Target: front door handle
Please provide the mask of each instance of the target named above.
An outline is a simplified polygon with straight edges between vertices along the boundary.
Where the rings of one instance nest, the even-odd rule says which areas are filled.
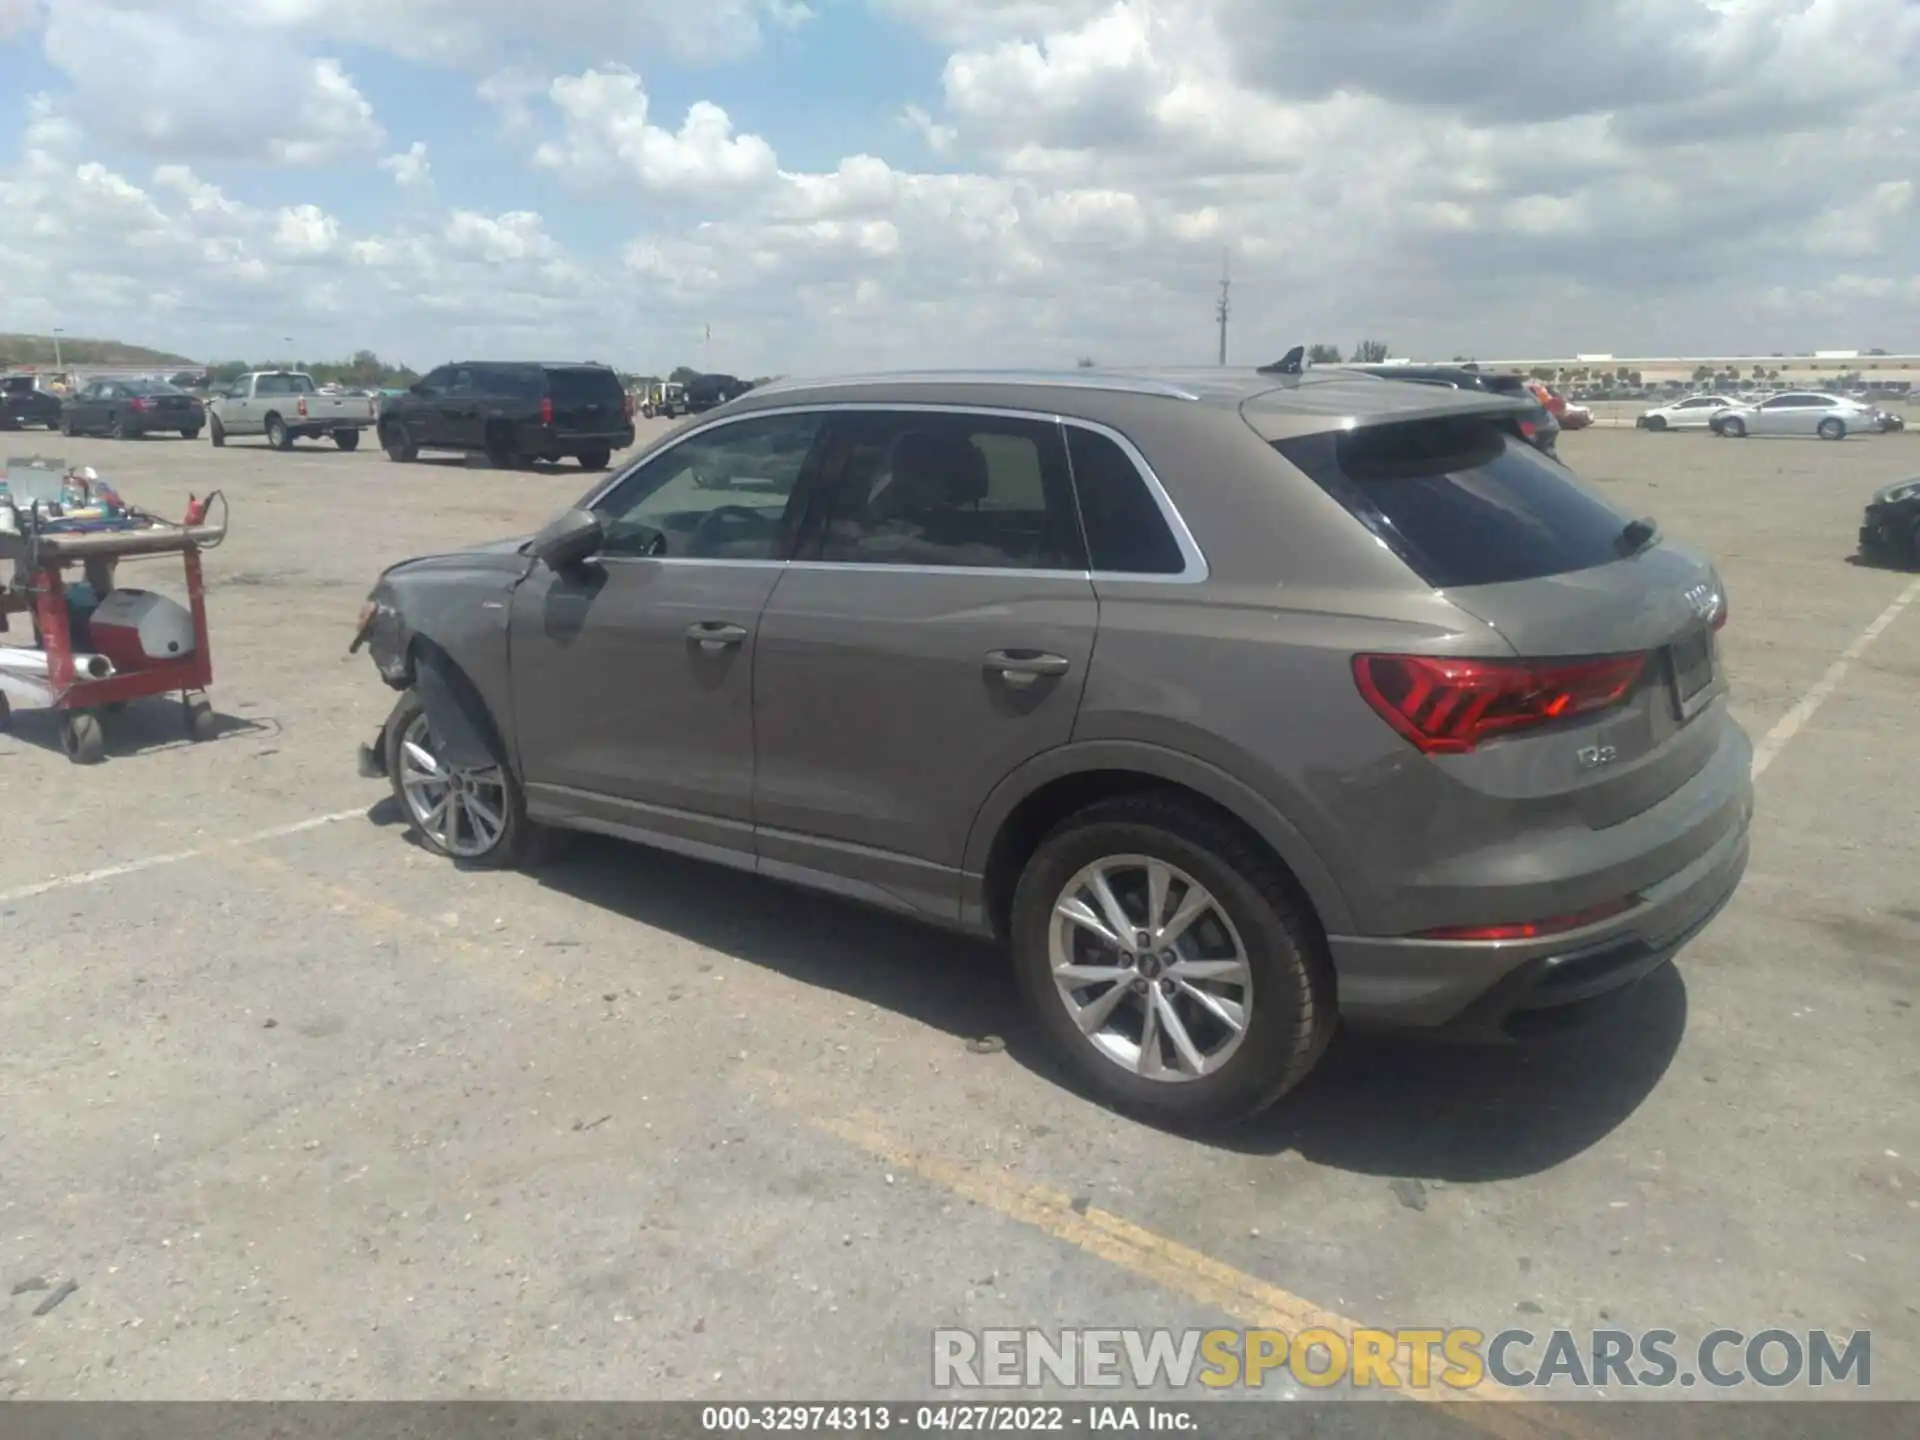
[[[738,625],[721,622],[698,622],[688,628],[686,633],[689,640],[697,643],[705,653],[716,654],[740,645],[748,638],[748,630]]]
[[[997,672],[1003,682],[1015,688],[1027,688],[1043,677],[1057,677],[1067,674],[1071,668],[1071,661],[1065,657],[1049,653],[1025,650],[994,650],[985,657],[988,668]]]

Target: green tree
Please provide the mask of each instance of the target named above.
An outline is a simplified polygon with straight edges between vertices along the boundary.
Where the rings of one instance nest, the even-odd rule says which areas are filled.
[[[1343,357],[1340,349],[1337,345],[1325,343],[1313,343],[1308,348],[1307,360],[1313,364],[1337,365],[1342,363]]]
[[[1377,364],[1385,361],[1389,356],[1390,348],[1386,342],[1370,339],[1362,340],[1354,349],[1353,354],[1355,362],[1365,364]]]

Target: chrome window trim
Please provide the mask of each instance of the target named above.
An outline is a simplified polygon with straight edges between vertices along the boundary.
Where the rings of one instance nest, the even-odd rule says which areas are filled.
[[[983,416],[1008,419],[1049,421],[1061,427],[1075,426],[1114,441],[1133,464],[1173,536],[1185,562],[1182,572],[1171,575],[1086,570],[1038,570],[1024,567],[892,566],[847,562],[707,559],[699,557],[605,557],[670,564],[788,565],[819,569],[870,570],[1021,577],[1084,575],[1094,581],[1136,584],[1200,584],[1210,579],[1210,568],[1203,551],[1149,461],[1127,436],[1104,423],[1061,414],[1051,409],[1030,410],[952,402],[831,401],[812,404],[798,403],[714,418],[673,437],[635,458],[580,506],[594,510],[621,484],[641,468],[710,431],[728,425],[793,414],[901,412]]]

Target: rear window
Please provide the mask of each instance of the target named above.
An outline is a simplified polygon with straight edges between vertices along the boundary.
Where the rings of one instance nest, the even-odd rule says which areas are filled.
[[[1364,523],[1427,583],[1440,589],[1520,581],[1598,567],[1617,558],[1616,542],[1630,520],[1590,491],[1568,471],[1494,421],[1475,417],[1447,417],[1307,436],[1275,443],[1275,448]]]
[[[581,404],[612,404],[616,407],[623,403],[625,393],[613,371],[602,369],[574,368],[556,369],[547,372],[551,395],[556,404],[562,407]]]
[[[28,394],[33,392],[35,388],[35,381],[30,377],[6,377],[4,382],[6,393],[15,394]]]

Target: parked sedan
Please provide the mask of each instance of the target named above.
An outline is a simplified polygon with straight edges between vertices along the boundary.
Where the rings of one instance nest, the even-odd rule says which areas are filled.
[[[1920,571],[1920,477],[1888,484],[1875,492],[1865,510],[1859,534],[1859,549],[1864,556],[1890,560]]]
[[[198,399],[166,382],[143,380],[102,380],[88,384],[63,404],[60,420],[61,433],[68,436],[102,433],[117,439],[129,439],[160,432],[176,433],[190,440],[198,437],[205,423],[205,408]]]
[[[864,901],[1007,944],[1042,1034],[1088,1086],[1115,1105],[1161,1120],[1208,1125],[1257,1112],[1309,1074],[1341,1019],[1488,1038],[1552,1028],[1663,966],[1730,898],[1746,865],[1753,750],[1730,711],[1718,637],[1729,611],[1714,565],[1614,506],[1522,438],[1535,404],[1466,387],[1398,383],[1331,367],[1299,375],[1292,357],[1267,371],[934,375],[773,383],[668,434],[533,537],[402,562],[369,594],[351,649],[366,649],[397,703],[360,758],[362,774],[384,777],[423,847],[467,865],[508,866],[537,855],[548,826],[613,835]]]
[[[1637,428],[1658,432],[1677,430],[1710,428],[1712,418],[1735,405],[1732,397],[1717,395],[1696,395],[1646,411],[1636,419]]]
[[[1829,440],[1841,440],[1851,433],[1877,433],[1881,428],[1874,409],[1841,396],[1817,392],[1788,392],[1758,401],[1749,401],[1730,407],[1712,419],[1712,428],[1720,435],[1736,439],[1750,436],[1815,436]]]

